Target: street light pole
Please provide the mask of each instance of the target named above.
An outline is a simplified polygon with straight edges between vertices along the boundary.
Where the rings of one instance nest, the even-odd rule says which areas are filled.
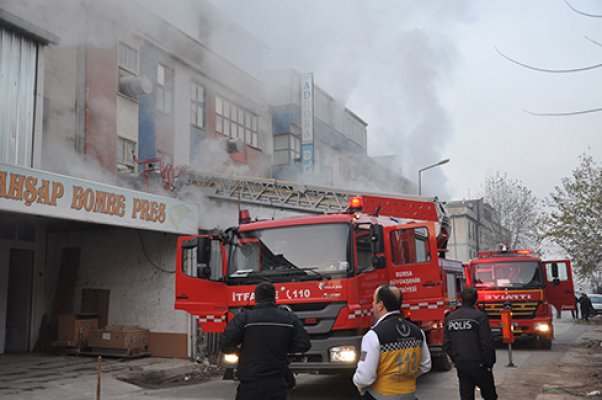
[[[435,164],[431,165],[428,166],[423,168],[418,171],[418,194],[421,195],[421,173],[426,170],[448,163],[451,160],[449,159],[444,159]]]

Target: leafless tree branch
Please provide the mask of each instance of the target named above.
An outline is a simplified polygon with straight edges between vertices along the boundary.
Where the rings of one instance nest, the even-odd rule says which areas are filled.
[[[542,72],[553,73],[567,73],[580,72],[594,69],[602,67],[602,64],[597,64],[585,67],[572,69],[556,69],[558,70],[550,69],[545,69],[536,67],[526,64],[520,62],[511,58],[503,53],[495,46],[495,50],[499,53],[498,54],[509,61],[525,68]]]
[[[569,112],[547,113],[532,112],[527,110],[523,110],[527,113],[536,116],[567,116],[580,115],[589,113],[600,112],[602,111],[602,108],[597,108],[593,109],[590,109],[586,110]]]
[[[565,2],[570,9],[571,9],[575,12],[582,15],[595,18],[602,18],[602,15],[599,15],[586,13],[577,9],[571,5],[568,1],[569,0],[565,0]]]

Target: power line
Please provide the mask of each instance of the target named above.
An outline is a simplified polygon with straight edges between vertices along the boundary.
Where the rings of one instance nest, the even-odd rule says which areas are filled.
[[[591,109],[579,111],[566,112],[546,113],[532,112],[527,110],[523,110],[527,113],[531,115],[538,116],[567,116],[580,115],[590,113],[598,112],[602,111],[602,108],[593,108],[595,109]]]
[[[529,69],[541,72],[552,73],[567,73],[580,72],[594,69],[602,67],[602,64],[597,64],[585,67],[580,68],[568,69],[548,69],[536,67],[526,64],[520,62],[516,60],[511,58],[503,53],[496,47],[494,48],[498,54],[507,60],[513,63],[523,67]]]
[[[161,271],[161,272],[173,274],[176,270],[172,271],[167,270],[156,264],[151,260],[146,251],[144,243],[142,237],[141,233],[139,230],[137,231],[141,246],[144,255],[150,264],[155,268]]]

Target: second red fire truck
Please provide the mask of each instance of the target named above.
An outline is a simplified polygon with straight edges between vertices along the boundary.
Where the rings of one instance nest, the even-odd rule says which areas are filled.
[[[545,261],[528,249],[512,250],[501,244],[498,250],[481,252],[465,266],[466,284],[475,287],[479,293],[478,306],[488,314],[493,331],[501,335],[500,314],[504,307],[511,309],[512,331],[516,338],[534,339],[541,348],[550,349],[554,337],[552,305],[557,310],[575,310],[575,298],[570,261],[566,259]]]
[[[358,359],[361,339],[373,323],[372,309],[373,293],[376,287],[384,283],[390,283],[400,287],[403,293],[403,310],[407,318],[419,325],[426,333],[435,369],[446,370],[451,369],[451,361],[441,349],[443,341],[443,324],[445,313],[457,305],[464,278],[462,263],[445,258],[448,233],[448,220],[442,204],[434,198],[403,198],[364,196],[351,199],[346,212],[272,220],[251,221],[249,214],[242,209],[239,226],[205,235],[182,237],[178,240],[175,307],[196,316],[203,332],[222,332],[230,319],[244,308],[254,305],[253,291],[256,284],[263,281],[272,282],[276,287],[278,304],[289,307],[302,321],[311,338],[313,348],[305,354],[291,357],[292,371],[338,371],[355,367]]]

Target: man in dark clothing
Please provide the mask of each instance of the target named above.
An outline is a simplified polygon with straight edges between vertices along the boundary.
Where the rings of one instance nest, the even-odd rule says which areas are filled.
[[[287,377],[289,372],[287,353],[303,353],[309,350],[311,345],[308,335],[302,324],[294,313],[278,307],[275,303],[275,288],[271,283],[263,282],[255,287],[255,297],[256,307],[251,310],[245,310],[236,315],[228,324],[220,339],[220,349],[224,354],[239,353],[238,376],[240,382],[235,400],[286,400],[288,391]]]
[[[494,341],[487,315],[474,307],[478,296],[477,291],[471,287],[466,287],[462,292],[462,306],[446,316],[444,324],[444,341],[443,348],[456,365],[460,388],[461,400],[475,400],[475,386],[479,387],[484,400],[496,400],[497,396],[492,369],[496,359]]]
[[[588,322],[591,315],[591,310],[592,312],[593,306],[591,300],[585,293],[582,293],[579,301],[580,303],[581,314],[583,319]]]
[[[575,310],[571,310],[572,318],[575,319],[579,319],[579,299],[576,295],[575,297]]]

